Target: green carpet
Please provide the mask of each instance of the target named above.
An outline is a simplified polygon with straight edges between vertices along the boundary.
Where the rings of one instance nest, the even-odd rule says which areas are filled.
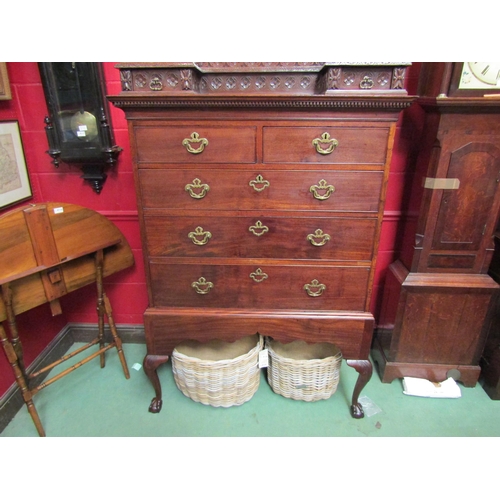
[[[500,401],[492,401],[478,383],[474,388],[461,387],[462,397],[458,399],[435,399],[403,395],[401,381],[397,380],[389,384],[382,384],[376,371],[362,394],[374,403],[381,411],[371,416],[356,420],[349,415],[349,402],[358,373],[343,362],[337,392],[328,400],[309,402],[290,400],[274,393],[269,386],[262,369],[260,387],[251,400],[240,406],[228,408],[216,408],[197,403],[186,397],[176,388],[169,362],[158,369],[163,391],[163,410],[157,414],[148,413],[148,409],[154,391],[142,368],[145,345],[125,344],[124,349],[131,376],[129,380],[125,379],[115,350],[108,351],[106,367],[100,370],[98,360],[94,360],[44,389],[33,398],[48,437],[290,437],[477,437],[500,436]],[[37,436],[37,432],[24,406],[2,433],[1,437]]]
[[[378,412],[357,421],[349,415],[349,402],[358,373],[343,362],[338,390],[330,399],[311,403],[286,399],[270,390],[262,370],[260,387],[252,399],[240,407],[214,408],[193,402],[176,388],[169,362],[158,370],[163,390],[163,410],[157,414],[148,413],[148,408],[154,391],[141,366],[145,353],[145,345],[124,344],[131,378],[126,381],[115,350],[108,351],[106,367],[101,371],[98,361],[94,360],[42,390],[33,399],[49,439],[40,439],[24,406],[0,435],[1,441],[0,467],[2,471],[2,492],[18,497],[20,489],[28,489],[53,500],[65,499],[76,490],[76,497],[136,499],[155,488],[162,499],[167,493],[183,499],[215,497],[219,500],[272,495],[278,499],[331,498],[340,494],[352,496],[382,495],[384,499],[452,498],[456,500],[491,494],[496,490],[490,479],[497,475],[496,461],[488,458],[497,446],[500,433],[500,401],[492,401],[478,384],[474,389],[461,386],[462,397],[458,399],[433,399],[403,395],[401,380],[382,385],[376,371],[362,395],[378,407]],[[60,481],[75,479],[70,492]]]

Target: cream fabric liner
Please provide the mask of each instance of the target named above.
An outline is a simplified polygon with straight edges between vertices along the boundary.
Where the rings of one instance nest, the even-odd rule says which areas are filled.
[[[227,360],[236,358],[247,353],[258,344],[259,338],[258,334],[241,338],[232,343],[218,340],[214,340],[204,343],[192,340],[182,342],[182,343],[175,347],[178,352],[187,356],[204,360],[213,361]]]
[[[269,341],[270,346],[280,357],[297,360],[301,360],[324,359],[338,354],[339,350],[335,345],[326,343],[308,344],[304,341],[297,340],[287,344],[283,344],[275,341]]]

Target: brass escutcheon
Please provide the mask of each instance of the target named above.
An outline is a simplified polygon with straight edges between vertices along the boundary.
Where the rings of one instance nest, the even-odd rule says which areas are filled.
[[[306,291],[309,296],[314,297],[319,297],[323,292],[326,288],[326,285],[319,283],[319,281],[315,279],[309,284],[307,284],[303,287]]]
[[[202,227],[198,226],[199,227],[196,227],[195,231],[188,233],[188,237],[190,238],[193,243],[193,244],[201,246],[207,244],[212,235],[209,231],[204,231]]]
[[[195,289],[196,293],[201,294],[208,294],[210,291],[214,286],[212,282],[206,281],[205,277],[200,277],[199,280],[192,283],[191,286]]]
[[[250,273],[250,278],[256,282],[259,283],[263,281],[268,278],[268,275],[259,268],[254,272]]]
[[[327,184],[327,180],[321,179],[318,184],[319,185],[314,185],[310,187],[310,191],[316,199],[321,200],[327,200],[335,190],[334,186]],[[324,194],[321,194],[317,191],[324,191]]]
[[[249,227],[249,231],[253,233],[255,235],[259,237],[269,231],[269,229],[267,226],[263,225],[261,221],[259,221],[261,220],[257,221],[255,225]]]
[[[208,184],[202,184],[200,179],[195,178],[192,183],[185,186],[185,190],[189,193],[191,197],[197,199],[201,199],[205,197],[210,188]],[[193,190],[202,191],[198,193]]]
[[[332,153],[338,145],[338,141],[330,136],[328,132],[324,132],[320,138],[313,139],[312,143],[315,147],[317,152],[321,154],[326,155]]]
[[[330,234],[324,233],[321,229],[317,229],[314,233],[315,234],[310,234],[307,236],[307,240],[314,246],[321,247],[319,246],[324,246],[331,238]]]
[[[208,140],[205,138],[200,138],[198,132],[193,132],[189,138],[185,138],[182,142],[182,144],[190,154],[199,154],[203,152],[205,147],[208,146]],[[198,147],[196,149],[191,146],[192,142]]]
[[[270,186],[270,182],[264,179],[262,175],[258,174],[255,180],[251,180],[249,183],[250,187],[251,185],[255,191],[260,192]]]

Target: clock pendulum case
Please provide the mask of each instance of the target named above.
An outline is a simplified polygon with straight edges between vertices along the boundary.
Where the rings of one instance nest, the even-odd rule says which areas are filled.
[[[425,121],[416,162],[412,194],[413,200],[421,200],[418,218],[407,223],[405,232],[414,236],[404,244],[399,259],[390,266],[386,280],[379,324],[372,348],[372,354],[384,383],[406,376],[419,377],[438,382],[451,377],[467,386],[475,386],[481,372],[480,361],[487,335],[489,307],[500,286],[487,274],[494,250],[493,235],[497,227],[500,207],[500,91],[496,78],[499,74],[500,63],[424,63],[421,70],[417,103],[421,106]]]

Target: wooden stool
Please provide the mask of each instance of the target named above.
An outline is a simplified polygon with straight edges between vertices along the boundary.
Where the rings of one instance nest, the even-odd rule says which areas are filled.
[[[134,261],[130,247],[121,233],[108,219],[94,211],[79,206],[61,203],[34,204],[11,211],[0,217],[0,341],[12,369],[26,405],[40,436],[46,435],[33,402],[33,396],[44,388],[100,355],[101,368],[105,366],[105,351],[116,347],[126,379],[130,377],[121,342],[113,319],[111,304],[104,291],[103,278],[133,265]],[[16,315],[48,302],[53,315],[62,313],[59,298],[93,282],[97,285],[98,336],[94,340],[36,372],[28,374],[24,365],[23,352],[16,324]],[[59,374],[35,387],[31,388],[29,381],[98,343],[99,349]],[[112,335],[112,342],[105,344],[104,335],[105,316]]]

